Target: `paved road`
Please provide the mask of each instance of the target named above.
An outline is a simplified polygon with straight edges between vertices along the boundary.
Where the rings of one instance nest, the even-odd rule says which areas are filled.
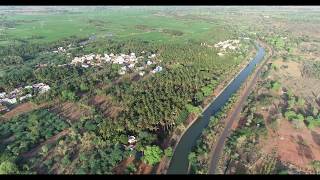
[[[218,164],[219,158],[224,146],[224,144],[231,131],[231,127],[234,122],[237,118],[241,111],[244,103],[256,83],[261,72],[264,66],[273,55],[273,49],[270,57],[266,60],[264,62],[256,72],[255,71],[254,77],[250,83],[245,90],[244,94],[243,95],[240,100],[238,107],[234,110],[228,122],[216,145],[214,146],[216,147],[213,153],[209,169],[209,174],[215,174],[215,171]],[[269,50],[272,48],[268,47]]]

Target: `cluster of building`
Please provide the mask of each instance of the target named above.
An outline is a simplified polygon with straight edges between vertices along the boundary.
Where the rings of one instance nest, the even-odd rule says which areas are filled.
[[[92,54],[85,55],[81,57],[75,57],[70,64],[73,65],[80,65],[85,68],[87,68],[91,66],[100,66],[104,63],[110,63],[122,65],[122,66],[119,71],[120,76],[121,75],[125,75],[128,70],[132,70],[139,71],[139,75],[142,76],[146,73],[143,71],[145,67],[150,65],[155,64],[152,60],[152,59],[156,58],[156,54],[152,54],[148,57],[148,61],[144,64],[145,65],[140,67],[136,67],[136,64],[144,58],[143,56],[136,57],[135,53],[126,54],[120,53],[122,54],[113,54],[113,53],[101,55],[102,54],[96,54],[90,53]],[[153,70],[152,69],[152,73],[154,73],[162,71],[162,67],[158,66]]]
[[[33,96],[32,94],[36,94],[31,92],[35,92],[39,94],[42,94],[50,90],[50,86],[43,83],[36,83],[38,84],[28,85],[30,86],[20,87],[15,89],[9,93],[3,92],[0,93],[0,97],[1,111],[3,110],[7,110],[6,105],[7,104],[14,104],[18,102],[18,101],[22,101],[29,98]]]
[[[63,53],[67,52],[65,51],[67,50],[62,47],[58,47],[58,49],[52,52],[56,53],[60,53],[59,52]]]
[[[221,41],[215,44],[214,47],[219,49],[221,51],[217,54],[220,56],[223,56],[226,51],[229,50],[236,50],[239,46],[240,40],[228,40],[224,41]]]

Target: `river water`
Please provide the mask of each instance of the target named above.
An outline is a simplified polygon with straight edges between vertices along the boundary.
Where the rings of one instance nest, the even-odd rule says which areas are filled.
[[[202,132],[208,125],[211,117],[221,109],[231,96],[234,93],[239,89],[241,85],[251,73],[254,69],[256,65],[262,61],[265,54],[265,50],[260,46],[256,43],[257,53],[256,55],[249,63],[237,76],[224,90],[209,106],[196,121],[184,134],[180,140],[175,150],[168,169],[166,174],[188,174],[188,170],[189,164],[188,159],[188,155],[196,144],[197,138],[198,140]]]

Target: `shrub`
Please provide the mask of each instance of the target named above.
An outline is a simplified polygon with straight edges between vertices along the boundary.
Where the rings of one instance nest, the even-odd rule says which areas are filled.
[[[144,162],[150,165],[153,165],[159,162],[160,162],[163,152],[159,147],[154,145],[155,146],[146,146],[146,147],[143,152],[144,152],[144,155],[142,159]]]

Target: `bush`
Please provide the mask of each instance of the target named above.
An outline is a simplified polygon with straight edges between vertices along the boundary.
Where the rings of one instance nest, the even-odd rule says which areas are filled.
[[[3,161],[5,162],[1,162],[0,167],[0,174],[18,174],[19,172],[18,168],[15,163],[14,163],[10,161]]]
[[[293,111],[287,111],[286,113],[285,111],[285,116],[288,120],[292,120],[297,116],[295,112]]]
[[[164,155],[168,157],[172,157],[173,153],[173,151],[171,147],[168,147],[168,148],[164,150]]]
[[[144,152],[144,155],[142,159],[144,162],[150,165],[153,165],[159,162],[160,162],[161,158],[162,158],[163,152],[159,147],[154,145],[155,146],[146,146],[146,147],[143,152]]]

